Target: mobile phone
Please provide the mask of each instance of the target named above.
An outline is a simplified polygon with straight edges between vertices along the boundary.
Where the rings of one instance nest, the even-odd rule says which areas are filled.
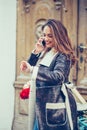
[[[43,47],[44,46],[45,46],[46,43],[44,39],[42,42]]]

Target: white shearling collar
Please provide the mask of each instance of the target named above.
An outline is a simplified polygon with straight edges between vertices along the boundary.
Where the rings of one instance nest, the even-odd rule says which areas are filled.
[[[46,53],[42,60],[41,60],[39,64],[42,65],[49,67],[53,59],[58,52],[54,52],[54,50],[52,48],[50,51]]]

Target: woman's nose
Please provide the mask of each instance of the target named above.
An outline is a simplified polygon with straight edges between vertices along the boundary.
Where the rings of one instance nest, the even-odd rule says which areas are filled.
[[[46,42],[47,40],[48,42],[48,37],[47,36],[44,38]]]

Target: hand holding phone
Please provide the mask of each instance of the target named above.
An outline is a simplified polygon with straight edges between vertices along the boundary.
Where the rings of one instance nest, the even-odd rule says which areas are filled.
[[[35,45],[35,52],[34,50],[35,54],[41,53],[45,48],[45,44],[46,44],[43,38],[42,37],[40,38],[39,39]]]

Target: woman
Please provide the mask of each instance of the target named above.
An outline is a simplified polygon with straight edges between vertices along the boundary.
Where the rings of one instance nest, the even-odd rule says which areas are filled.
[[[69,100],[70,104],[71,116],[73,125],[71,129],[69,117],[67,113],[65,108],[64,108],[62,103],[65,102],[66,98],[61,88],[63,83],[65,83],[69,82],[69,79],[68,79],[70,71],[71,66],[75,64],[76,58],[74,55],[74,54],[71,43],[69,39],[68,34],[66,29],[61,22],[54,19],[50,19],[42,26],[43,37],[40,38],[36,44],[34,49],[28,61],[29,62],[23,61],[22,62],[20,67],[21,69],[21,71],[29,72],[33,74],[32,75],[31,81],[33,81],[31,84],[31,90],[30,99],[28,100],[34,99],[36,94],[35,114],[36,114],[35,125],[35,127],[36,125],[38,130],[63,130],[61,129],[68,130],[78,130],[77,123],[77,117],[76,104],[74,98],[69,90],[68,91]],[[58,101],[60,104],[58,109],[54,107],[56,106],[55,105]],[[32,92],[35,87],[37,89],[33,91],[34,97],[32,97]],[[30,106],[31,106],[30,102],[29,105]],[[34,107],[32,110],[33,111]],[[36,124],[37,122],[37,126]]]

